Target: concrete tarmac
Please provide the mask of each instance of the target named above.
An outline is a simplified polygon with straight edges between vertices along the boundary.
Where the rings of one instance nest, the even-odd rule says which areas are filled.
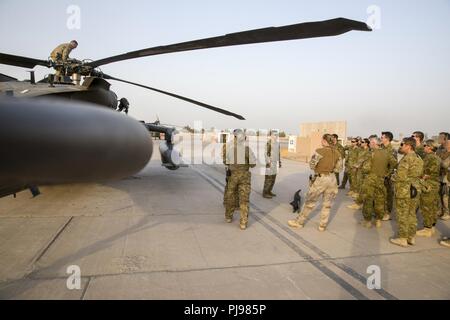
[[[389,237],[394,235],[395,221],[383,222],[382,228],[365,229],[358,224],[362,217],[360,212],[345,208],[352,202],[341,189],[333,208],[329,228],[323,234],[317,230],[319,207],[313,213],[305,228],[298,230],[288,228],[286,221],[295,217],[289,204],[295,192],[301,188],[306,194],[309,169],[306,164],[284,160],[274,191],[278,196],[273,199],[262,199],[261,192],[264,178],[255,170],[253,176],[249,228],[243,232],[239,228],[239,213],[235,214],[234,223],[224,223],[223,192],[225,178],[223,166],[195,165],[172,172],[162,167],[156,157],[143,171],[133,177],[110,183],[41,187],[42,195],[33,199],[28,191],[19,193],[16,199],[9,197],[0,199],[0,299],[259,299],[450,299],[450,250],[438,245],[441,234],[450,235],[450,222],[438,222],[437,234],[431,238],[418,238],[415,247],[402,248],[389,244]],[[79,289],[68,290],[69,266],[79,266],[81,274],[81,285]],[[381,289],[369,289],[366,283],[372,267],[379,267]]]

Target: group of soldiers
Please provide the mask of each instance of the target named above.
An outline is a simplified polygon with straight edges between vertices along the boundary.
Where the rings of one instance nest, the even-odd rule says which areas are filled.
[[[392,215],[395,201],[398,234],[396,238],[389,239],[391,243],[405,247],[415,244],[415,237],[430,237],[435,234],[435,227],[438,217],[443,220],[449,220],[449,193],[448,189],[450,158],[450,135],[446,132],[441,132],[437,143],[433,140],[424,140],[424,133],[417,131],[410,137],[404,138],[398,151],[392,146],[393,136],[391,132],[383,132],[380,139],[375,134],[367,139],[356,138],[351,140],[351,146],[343,148],[346,164],[343,182],[339,188],[344,189],[347,179],[350,183],[349,196],[353,197],[355,204],[348,206],[352,209],[362,209],[363,217],[362,225],[370,229],[374,218],[376,227],[381,227],[381,222],[390,220]],[[417,231],[417,218],[416,213],[419,209],[422,216],[424,228]],[[444,246],[450,246],[450,242],[445,239],[440,242]]]
[[[381,137],[373,135],[365,139],[358,137],[351,140],[351,145],[344,147],[338,143],[336,135],[323,135],[322,148],[317,150],[310,163],[311,168],[315,173],[303,210],[296,219],[288,222],[289,226],[296,228],[303,227],[309,214],[314,208],[320,195],[324,198],[320,221],[319,230],[325,231],[331,206],[339,185],[339,173],[342,169],[340,162],[345,161],[344,177],[339,189],[345,189],[348,180],[350,184],[349,194],[356,203],[348,207],[352,209],[362,209],[363,218],[361,223],[363,227],[370,228],[374,225],[379,229],[382,225],[382,221],[390,220],[393,212],[394,202],[397,222],[397,236],[390,239],[390,243],[404,247],[415,244],[415,236],[430,237],[435,234],[435,226],[439,216],[442,220],[449,220],[449,196],[448,185],[450,177],[450,133],[440,132],[438,144],[433,140],[424,140],[424,134],[417,130],[412,136],[403,139],[398,150],[392,146],[393,134],[389,132],[382,132]],[[423,219],[424,228],[417,231],[417,213],[419,209]],[[450,241],[444,238],[441,244],[450,248]],[[334,186],[330,183],[334,179]]]
[[[417,130],[412,136],[403,139],[398,150],[392,146],[393,134],[387,131],[381,133],[381,138],[374,134],[365,139],[358,137],[351,140],[351,145],[343,147],[338,141],[338,135],[325,134],[322,138],[322,148],[317,149],[309,164],[314,173],[310,178],[310,185],[303,208],[296,219],[288,221],[288,225],[293,228],[302,228],[322,195],[323,203],[320,216],[319,231],[326,231],[332,206],[339,189],[345,189],[348,181],[350,188],[348,194],[356,202],[348,208],[355,209],[362,209],[362,226],[366,228],[381,227],[383,221],[391,220],[395,209],[397,224],[397,236],[390,239],[390,243],[404,247],[414,245],[416,236],[423,237],[434,236],[437,219],[449,220],[450,142],[450,133],[440,132],[438,143],[433,140],[424,140],[424,134]],[[223,156],[227,171],[227,175],[224,199],[226,221],[232,223],[234,210],[239,209],[241,214],[240,228],[245,230],[248,222],[249,202],[251,187],[251,176],[250,169],[256,166],[255,155],[245,142],[246,136],[243,130],[237,129],[231,142],[224,144]],[[276,196],[272,191],[278,169],[281,165],[278,150],[273,157],[274,147],[279,148],[277,132],[271,132],[266,147],[266,176],[264,184],[263,197],[268,198]],[[423,216],[423,229],[417,230],[417,211]],[[440,242],[442,246],[450,247],[450,240],[445,238]],[[341,184],[339,177],[343,170],[344,174]]]

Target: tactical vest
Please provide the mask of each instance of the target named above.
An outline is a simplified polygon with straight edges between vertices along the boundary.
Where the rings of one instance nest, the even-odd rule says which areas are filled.
[[[247,146],[245,146],[245,157],[244,162],[246,163],[239,163],[238,160],[238,152],[242,152],[241,151],[237,151],[237,148],[235,143],[233,147],[234,157],[234,161],[228,164],[231,171],[249,171],[249,169],[255,167],[257,163],[251,164],[250,161],[250,155],[251,149]]]
[[[334,172],[334,170],[338,161],[339,161],[340,155],[336,148],[329,147],[325,147],[317,150],[315,151],[323,157],[320,160],[315,168],[315,173],[318,174],[328,174]]]

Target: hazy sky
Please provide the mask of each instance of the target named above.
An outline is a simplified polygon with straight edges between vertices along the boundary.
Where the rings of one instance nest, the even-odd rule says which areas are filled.
[[[126,96],[132,105],[130,116],[152,122],[158,114],[162,122],[192,126],[194,121],[201,119],[206,127],[230,128],[237,127],[260,128],[279,128],[297,134],[300,122],[348,120],[349,135],[367,135],[385,130],[407,134],[417,129],[433,134],[450,130],[450,0],[416,1],[352,0],[340,1],[266,1],[260,0],[192,1],[44,1],[0,0],[0,52],[45,59],[56,45],[74,39],[78,39],[79,47],[70,55],[79,59],[97,59],[139,49],[259,28],[341,17],[364,21],[369,18],[368,7],[373,4],[380,8],[380,29],[370,33],[353,31],[342,36],[202,50],[143,58],[106,65],[101,69],[106,73],[191,97],[243,115],[249,120],[241,121],[153,92],[123,84],[113,82],[112,90],[120,97]],[[67,29],[69,15],[66,11],[69,5],[77,5],[81,10],[81,29]],[[23,79],[28,77],[26,69],[0,65],[0,72]],[[36,67],[37,75],[41,77],[50,71],[42,67]]]

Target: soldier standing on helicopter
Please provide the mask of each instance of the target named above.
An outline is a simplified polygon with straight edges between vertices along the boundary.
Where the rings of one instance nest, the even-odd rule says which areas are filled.
[[[61,65],[65,64],[69,59],[69,55],[73,49],[77,48],[78,44],[77,40],[73,40],[69,43],[65,43],[61,44],[58,46],[51,52],[50,57],[52,61],[58,65],[59,66],[55,66],[56,73],[55,74],[57,81],[59,81],[61,76],[65,74],[64,70],[64,66]]]

